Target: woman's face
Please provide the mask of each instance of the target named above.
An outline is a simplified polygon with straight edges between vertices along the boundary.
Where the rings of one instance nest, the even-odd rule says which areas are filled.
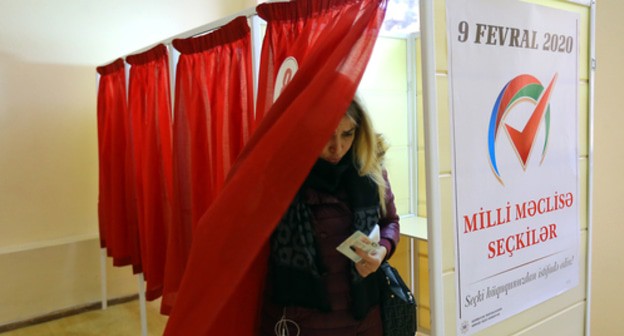
[[[347,116],[344,116],[336,129],[326,144],[320,156],[320,158],[325,160],[333,164],[337,164],[352,146],[355,136],[356,126],[353,120]]]

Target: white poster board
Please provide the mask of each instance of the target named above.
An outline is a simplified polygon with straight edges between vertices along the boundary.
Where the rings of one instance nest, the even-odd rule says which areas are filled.
[[[470,335],[577,286],[579,281],[579,248],[580,234],[579,217],[578,122],[579,14],[516,1],[503,0],[447,0],[447,24],[449,48],[449,76],[453,145],[453,171],[455,212],[457,307],[457,335]]]

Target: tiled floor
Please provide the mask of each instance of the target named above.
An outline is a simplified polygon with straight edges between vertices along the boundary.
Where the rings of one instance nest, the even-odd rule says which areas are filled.
[[[133,300],[128,302],[110,306],[105,310],[98,309],[35,325],[9,331],[4,333],[0,333],[3,336],[79,336],[94,336],[98,335],[115,336],[134,336],[141,335],[140,314],[139,300]],[[147,327],[149,336],[162,335],[167,321],[167,317],[160,315],[159,312],[160,301],[147,302],[146,308],[147,316]],[[428,336],[419,332],[416,336]]]
[[[75,336],[107,335],[116,336],[134,336],[141,335],[140,315],[139,300],[135,300],[128,302],[110,306],[105,310],[100,309],[86,312],[47,322],[5,332],[0,334],[3,336],[46,336],[50,335]],[[159,301],[148,302],[146,306],[148,336],[162,335],[168,318],[159,314]]]

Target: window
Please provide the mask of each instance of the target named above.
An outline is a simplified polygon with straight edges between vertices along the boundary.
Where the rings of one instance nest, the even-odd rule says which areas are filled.
[[[371,115],[377,131],[383,134],[390,145],[385,162],[394,194],[398,213],[402,218],[402,230],[409,230],[411,234],[426,238],[426,215],[424,165],[424,140],[419,135],[422,123],[422,91],[418,84],[420,76],[417,70],[418,64],[420,29],[418,0],[389,0],[386,15],[381,32],[358,91],[358,95]]]

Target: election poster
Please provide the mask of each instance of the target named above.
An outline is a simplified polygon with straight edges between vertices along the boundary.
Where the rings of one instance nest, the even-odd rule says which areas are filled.
[[[447,23],[449,54],[449,80],[453,157],[454,211],[456,250],[457,316],[457,335],[470,335],[578,286],[580,248],[578,143],[579,17],[577,13],[512,0],[447,0]]]

